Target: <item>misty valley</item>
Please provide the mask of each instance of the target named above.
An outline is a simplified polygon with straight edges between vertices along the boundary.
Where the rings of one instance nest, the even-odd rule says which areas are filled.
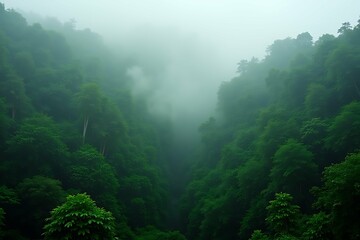
[[[186,45],[189,38],[171,35],[172,45],[166,45],[162,51],[153,36],[148,35],[149,48],[114,49],[105,42],[101,35],[90,29],[77,29],[74,19],[63,23],[58,19],[10,9],[0,2],[0,239],[9,240],[43,239],[56,240],[87,239],[158,240],[233,240],[238,239],[261,240],[360,240],[360,18],[356,24],[339,23],[337,35],[325,33],[315,41],[309,32],[300,32],[295,36],[271,41],[264,57],[241,60],[234,67],[235,77],[228,78],[217,72],[216,63],[202,50]],[[180,60],[169,63],[169,53],[176,55]],[[206,68],[197,62],[208,61]],[[219,82],[209,81],[215,77]]]

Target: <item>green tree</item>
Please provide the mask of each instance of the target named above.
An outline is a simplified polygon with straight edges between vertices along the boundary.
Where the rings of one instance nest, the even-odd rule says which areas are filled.
[[[0,186],[0,205],[3,206],[8,204],[10,205],[14,205],[19,204],[19,199],[15,190],[3,185],[4,186]]]
[[[348,153],[352,152],[360,148],[360,102],[353,102],[343,107],[341,112],[337,115],[332,123],[329,128],[329,134],[327,140],[327,146],[335,152],[340,154],[342,158]]]
[[[302,236],[303,240],[329,240],[333,239],[333,237],[331,231],[331,225],[330,221],[329,216],[324,213],[325,212],[322,212],[314,214],[307,219]]]
[[[125,177],[120,180],[122,184],[120,190],[121,195],[127,206],[127,212],[131,213],[129,217],[129,224],[132,226],[141,227],[158,222],[159,218],[157,210],[158,207],[157,204],[159,192],[156,192],[156,183],[146,176],[136,175],[135,174],[130,176]]]
[[[326,139],[328,134],[329,120],[323,120],[319,118],[313,118],[303,122],[303,125],[301,129],[301,140],[306,146],[309,151],[314,154],[314,162],[318,165],[318,169],[322,169],[330,163],[327,157],[329,150],[326,146]]]
[[[346,34],[345,33],[350,31],[351,29],[352,28],[350,23],[348,22],[344,22],[340,28],[339,30],[338,28],[338,33],[342,34]]]
[[[30,81],[33,76],[35,72],[36,68],[34,61],[30,52],[20,52],[16,54],[14,58],[14,66],[16,71],[24,80],[24,82]]]
[[[104,156],[93,147],[89,145],[83,145],[79,150],[72,154],[72,163],[68,169],[68,185],[73,188],[81,192],[86,192],[92,196],[100,206],[102,206],[108,209],[118,218],[121,216],[118,205],[117,195],[119,187],[119,183],[113,167],[105,160]]]
[[[274,43],[269,46],[267,50],[268,54],[265,59],[267,63],[271,65],[271,68],[280,69],[286,69],[294,58],[296,56],[300,53],[306,51],[311,46],[312,42],[312,38],[310,34],[306,33],[303,33],[298,35],[297,39],[288,38],[280,40],[275,40]]]
[[[305,100],[305,106],[307,114],[312,117],[326,117],[330,115],[332,109],[331,106],[331,92],[328,88],[321,84],[317,83],[313,83],[308,86],[306,95]]]
[[[256,230],[252,233],[251,238],[248,239],[250,240],[269,240],[269,237],[260,230]]]
[[[70,170],[70,177],[74,187],[87,192],[92,195],[100,195],[105,192],[115,194],[119,186],[112,166],[107,163],[105,159],[96,149],[89,145],[84,145],[77,151],[72,155],[73,162],[72,166]]]
[[[280,235],[275,237],[274,240],[297,240],[300,239],[296,237],[291,235],[286,234],[282,234]]]
[[[21,124],[19,128],[11,138],[7,142],[7,156],[11,161],[8,160],[7,165],[8,166],[7,173],[9,180],[13,179],[17,180],[36,175],[55,176],[60,178],[62,177],[68,154],[67,149],[60,136],[59,130],[51,118],[40,114],[24,120]]]
[[[299,211],[300,207],[297,205],[293,205],[292,202],[293,199],[291,195],[286,193],[275,193],[275,199],[270,201],[266,209],[268,210],[268,215],[266,221],[269,227],[276,235],[280,235],[291,234],[295,232],[297,227],[300,212]]]
[[[207,165],[211,164],[212,165],[216,164],[220,157],[222,141],[222,138],[218,124],[215,118],[210,118],[198,128],[201,135],[201,140],[203,144],[207,147],[207,151],[203,154],[206,154],[205,157],[207,159],[206,164]]]
[[[186,240],[186,239],[180,232],[176,231],[166,231],[168,232],[161,231],[158,229],[152,226],[147,226],[147,227],[140,229],[138,229],[135,239],[136,240],[160,240],[158,239],[165,240]]]
[[[20,205],[20,200],[15,190],[8,187],[4,185],[3,185],[1,186],[0,187],[0,239],[23,239],[19,237],[21,236],[20,235],[15,237],[8,234],[11,231],[7,231],[13,227],[18,227],[19,219],[14,212],[14,210],[18,209]]]
[[[343,162],[325,168],[323,175],[324,186],[314,189],[317,197],[316,205],[329,214],[331,223],[331,228],[336,239],[347,239],[352,240],[359,239],[360,235],[360,222],[358,217],[360,214],[360,208],[359,204],[360,200],[360,182],[359,178],[360,174],[360,152],[347,156]]]
[[[97,117],[93,122],[91,131],[88,135],[88,142],[93,145],[98,147],[102,155],[110,155],[106,153],[116,152],[117,149],[119,149],[119,145],[123,144],[128,138],[127,133],[127,125],[121,113],[117,107],[106,98],[102,98],[101,111]]]
[[[313,38],[308,32],[304,32],[304,33],[299,34],[296,39],[296,41],[299,47],[304,49],[309,48],[313,45]]]
[[[5,148],[5,143],[8,137],[10,128],[10,122],[11,124],[10,118],[7,113],[6,107],[6,103],[0,98],[0,140],[0,157],[3,156]],[[2,164],[0,161],[0,171],[1,173]],[[4,157],[1,158],[4,159]]]
[[[270,173],[270,182],[269,189],[273,192],[280,192],[285,191],[289,193],[294,197],[296,202],[302,206],[310,208],[310,199],[309,189],[316,183],[317,167],[313,161],[313,157],[312,153],[308,151],[304,145],[292,139],[290,139],[277,150],[274,156],[273,166]]]
[[[306,144],[306,146],[310,148],[312,151],[317,153],[324,147],[325,143],[325,137],[327,136],[328,122],[319,118],[313,118],[309,120],[304,122],[303,121],[303,126],[301,129],[301,138],[302,142]]]
[[[355,47],[348,44],[342,44],[333,51],[331,53],[327,59],[325,66],[327,70],[327,82],[334,86],[334,90],[336,94],[337,100],[340,104],[347,104],[353,101],[360,101],[360,82],[358,78],[360,72],[360,68],[358,64],[360,60],[360,51],[359,47]]]
[[[65,200],[65,191],[62,189],[60,181],[51,178],[40,176],[36,176],[24,179],[23,181],[19,183],[16,189],[19,197],[21,201],[21,205],[19,205],[16,210],[21,217],[19,217],[17,225],[22,227],[24,233],[32,238],[39,238],[41,235],[41,229],[44,224],[44,221],[50,211]]]
[[[244,215],[241,221],[239,232],[238,234],[241,239],[245,239],[250,237],[254,230],[255,229],[265,229],[266,225],[265,221],[266,215],[266,207],[268,203],[266,200],[267,198],[263,192],[259,194],[254,198],[248,200],[252,201],[251,202],[251,204]]]
[[[81,89],[78,95],[78,100],[79,106],[83,116],[83,132],[82,130],[83,143],[85,143],[85,140],[88,127],[90,118],[95,118],[97,114],[99,114],[101,110],[102,94],[98,85],[94,83],[88,83],[81,86]]]
[[[111,213],[103,209],[96,206],[95,202],[91,199],[89,195],[83,194],[78,194],[76,195],[69,195],[65,203],[57,207],[51,211],[51,216],[46,219],[46,224],[44,227],[44,235],[45,239],[54,240],[73,240],[77,239],[92,240],[111,240],[115,239],[115,230],[114,228],[115,220]]]
[[[22,117],[31,110],[31,106],[29,102],[29,100],[25,93],[25,89],[24,84],[22,79],[15,74],[13,73],[8,73],[4,80],[0,82],[0,96],[5,98],[8,105],[8,109],[10,110],[10,115],[12,119],[15,119],[18,115]]]
[[[295,138],[299,135],[299,131],[298,122],[295,116],[289,116],[290,112],[276,106],[271,106],[260,112],[257,121],[258,125],[261,134],[257,140],[258,154],[262,156],[267,162],[267,163],[271,162],[274,155],[281,145],[283,145],[290,138]]]

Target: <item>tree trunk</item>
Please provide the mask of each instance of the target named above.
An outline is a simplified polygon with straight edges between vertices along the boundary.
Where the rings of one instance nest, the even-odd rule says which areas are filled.
[[[85,116],[84,118],[83,129],[83,137],[82,135],[83,140],[83,144],[85,143],[85,139],[88,125],[89,120],[89,116]]]
[[[104,157],[105,153],[106,145],[105,140],[104,142],[101,149],[101,153]]]

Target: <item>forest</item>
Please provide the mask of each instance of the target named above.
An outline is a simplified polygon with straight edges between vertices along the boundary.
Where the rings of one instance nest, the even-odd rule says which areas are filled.
[[[62,23],[54,19],[30,24],[23,15],[0,4],[0,239],[113,239],[136,240],[231,240],[238,239],[261,240],[360,240],[360,19],[355,27],[346,22],[340,26],[337,36],[325,34],[315,41],[308,32],[299,33],[296,38],[277,39],[269,46],[263,59],[240,60],[236,77],[223,82],[218,89],[216,113],[198,127],[200,141],[190,151],[175,143],[171,119],[152,115],[145,95],[133,94],[134,85],[126,70],[136,59],[124,60],[112,52],[102,40],[101,36],[89,29],[77,30],[72,22]]]

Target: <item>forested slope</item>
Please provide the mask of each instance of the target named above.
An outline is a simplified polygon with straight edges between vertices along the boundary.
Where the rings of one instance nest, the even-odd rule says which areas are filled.
[[[50,210],[65,202],[66,195],[86,192],[100,206],[111,212],[115,219],[115,234],[122,239],[133,239],[135,230],[149,225],[164,228],[167,208],[168,188],[166,181],[166,152],[161,146],[160,127],[153,123],[142,99],[133,99],[131,95],[131,85],[122,70],[121,63],[108,53],[99,36],[88,30],[77,30],[66,24],[62,26],[72,38],[68,39],[56,32],[44,30],[40,24],[29,25],[21,15],[0,5],[0,120],[1,124],[0,145],[0,177],[1,235],[6,239],[36,239],[40,237]],[[165,234],[153,228],[145,230],[145,234]],[[79,38],[83,40],[82,48],[78,48]],[[165,123],[163,130],[168,130]]]
[[[55,20],[30,25],[20,14],[0,4],[0,239],[180,239],[234,239],[359,239],[360,191],[360,44],[360,22],[355,28],[344,22],[337,36],[325,34],[314,43],[310,33],[301,33],[295,38],[277,40],[269,47],[265,59],[242,60],[239,64],[237,77],[221,84],[218,93],[218,114],[199,126],[202,143],[193,154],[193,161],[186,161],[191,172],[173,172],[180,169],[171,169],[170,157],[180,161],[181,146],[172,146],[173,138],[170,120],[152,116],[147,109],[146,96],[134,96],[132,83],[125,71],[132,64],[108,50],[98,35],[89,30],[77,30],[72,22],[63,24]],[[179,179],[176,186],[170,186],[170,175],[191,177],[180,200],[175,202],[171,193],[179,194],[185,179]],[[182,234],[170,228],[180,224]],[[182,222],[175,223],[180,212]]]
[[[360,207],[359,177],[360,173],[360,140],[360,23],[353,28],[347,22],[339,29],[339,37],[325,34],[314,43],[310,34],[302,33],[294,39],[290,38],[275,41],[268,49],[267,56],[262,60],[241,61],[238,66],[238,77],[222,84],[218,93],[218,106],[219,116],[208,120],[199,129],[202,135],[203,146],[193,170],[192,179],[182,200],[183,229],[190,239],[249,239],[254,230],[261,229],[253,234],[251,239],[360,239],[360,222],[358,218]]]

